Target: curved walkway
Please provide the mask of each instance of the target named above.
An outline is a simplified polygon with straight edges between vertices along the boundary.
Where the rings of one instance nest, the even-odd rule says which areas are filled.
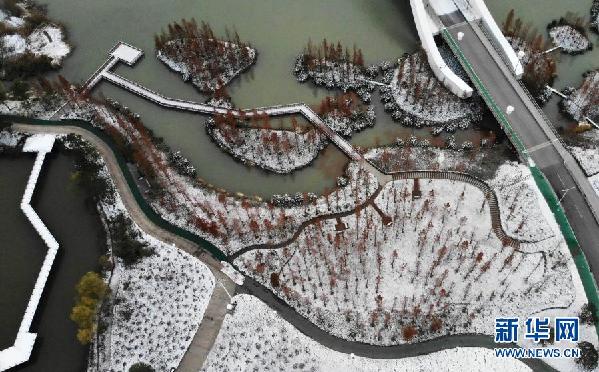
[[[243,293],[255,296],[265,303],[284,319],[308,337],[329,348],[347,354],[352,353],[359,356],[378,359],[398,359],[423,355],[457,347],[481,347],[492,349],[497,347],[492,336],[479,334],[467,334],[444,336],[416,343],[388,346],[382,346],[350,341],[331,335],[317,326],[306,318],[299,314],[282,300],[253,279],[246,278],[243,285],[239,288],[238,293]],[[540,359],[519,359],[534,371],[540,372],[556,370]],[[520,347],[514,344],[505,344],[501,347]]]
[[[482,191],[488,203],[490,212],[491,222],[491,227],[496,236],[506,246],[510,246],[517,250],[519,249],[521,243],[529,241],[515,239],[508,234],[503,228],[497,196],[492,188],[485,182],[473,176],[463,173],[447,171],[403,171],[390,174],[391,178],[389,181],[413,179],[440,179],[457,181],[470,184],[476,187]],[[275,243],[266,243],[247,246],[228,256],[228,259],[232,262],[241,255],[253,250],[261,250],[282,248],[294,242],[307,227],[319,221],[340,218],[349,216],[363,209],[368,206],[373,206],[377,212],[384,218],[390,218],[383,215],[375,202],[383,187],[379,186],[377,190],[364,203],[349,211],[333,213],[325,215],[320,215],[303,222],[291,237],[281,242]]]
[[[497,196],[492,188],[485,182],[473,176],[464,173],[448,171],[409,171],[405,172],[400,172],[392,174],[393,180],[412,179],[416,178],[425,179],[441,179],[452,180],[467,183],[480,189],[483,193],[489,205],[492,227],[492,229],[499,240],[501,240],[505,246],[509,246],[518,249],[521,243],[528,241],[523,240],[519,240],[512,237],[504,230],[502,223],[498,200]]]
[[[200,250],[197,244],[161,228],[149,220],[137,203],[111,148],[101,139],[89,131],[80,127],[63,125],[49,125],[13,124],[13,130],[32,133],[77,134],[94,145],[103,158],[126,208],[134,221],[146,232],[165,242],[172,244],[197,257],[210,267],[216,278],[217,284],[199,329],[194,338],[179,367],[178,371],[196,371],[200,369],[217,336],[229,302],[228,295],[217,295],[217,291],[226,287],[229,293],[234,293],[236,288],[234,283],[220,272],[221,264],[208,254]],[[240,292],[254,295],[274,309],[286,320],[309,337],[334,350],[372,358],[398,359],[426,354],[454,347],[466,346],[492,348],[496,347],[491,336],[483,335],[460,335],[444,336],[428,341],[411,344],[388,346],[379,346],[344,340],[327,333],[299,314],[271,291],[247,276],[243,285],[237,288]],[[521,360],[535,371],[556,371],[541,360]]]
[[[383,189],[383,187],[379,185],[376,191],[363,203],[350,210],[343,212],[338,212],[317,216],[303,222],[297,229],[293,235],[289,238],[277,243],[266,243],[251,245],[240,249],[227,257],[232,264],[236,258],[252,250],[261,250],[282,248],[294,242],[307,227],[319,221],[321,221],[345,217],[352,215],[371,205],[374,205],[374,201]]]

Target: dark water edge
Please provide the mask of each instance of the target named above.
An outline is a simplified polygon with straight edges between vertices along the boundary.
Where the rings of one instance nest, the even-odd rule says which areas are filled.
[[[80,277],[86,272],[97,268],[97,259],[105,249],[105,239],[101,223],[95,209],[87,200],[85,193],[68,179],[74,169],[72,159],[61,153],[53,153],[47,156],[34,195],[32,205],[59,243],[60,247],[30,331],[38,334],[31,359],[26,363],[10,371],[58,371],[65,372],[86,370],[88,347],[80,345],[76,339],[76,326],[68,317],[73,304],[75,293],[74,287]],[[33,283],[46,251],[35,231],[30,227],[31,233],[38,240],[37,244],[31,244],[26,248],[37,252],[39,263],[35,270],[31,270],[31,261],[23,260],[11,265],[10,273],[15,273],[25,270],[34,274],[28,280]],[[3,247],[11,249],[15,240],[25,238],[14,234],[7,236],[3,234],[0,238]],[[25,294],[25,307],[32,286],[22,282],[10,288]],[[17,205],[24,189],[24,184],[22,190],[17,190]],[[6,307],[1,307],[0,317],[5,318]],[[22,310],[17,320],[17,329],[22,315]],[[0,224],[5,224],[4,217],[0,217]],[[30,226],[24,218],[19,223],[23,222]],[[31,166],[26,171],[28,177]]]

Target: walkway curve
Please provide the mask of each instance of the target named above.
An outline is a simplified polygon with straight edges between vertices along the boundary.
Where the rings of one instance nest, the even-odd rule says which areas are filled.
[[[208,338],[211,349],[220,329],[228,301],[228,296],[224,297],[226,301],[214,301],[217,290],[222,287],[218,282],[221,277],[225,286],[233,288],[228,292],[232,294],[236,288],[241,293],[247,293],[255,296],[275,310],[286,320],[304,334],[325,346],[338,351],[371,358],[390,359],[398,359],[427,354],[455,347],[482,347],[491,349],[496,347],[491,336],[473,334],[444,336],[427,341],[411,344],[388,346],[380,346],[348,341],[329,334],[299,314],[271,291],[247,276],[243,285],[239,288],[219,271],[220,263],[200,249],[195,243],[161,228],[149,220],[137,203],[113,152],[108,144],[89,130],[72,125],[24,124],[17,123],[12,126],[13,130],[29,133],[77,134],[95,146],[104,159],[110,174],[131,217],[145,232],[154,236],[161,240],[172,244],[197,257],[209,266],[215,275],[217,281],[214,292],[204,317],[192,344],[198,339]],[[542,360],[532,359],[522,359],[522,361],[535,371],[556,371]],[[194,368],[202,364],[208,354],[199,349]],[[206,321],[210,321],[210,312],[214,312],[223,316],[212,320],[215,324],[211,327],[203,327]],[[3,116],[14,123],[20,120],[16,117]],[[21,118],[22,122],[33,122],[33,119]],[[178,370],[192,371],[181,366]],[[183,359],[188,358],[189,349]],[[44,120],[34,120],[39,123]]]
[[[485,182],[473,176],[464,173],[449,171],[402,171],[389,174],[392,181],[414,179],[441,179],[457,181],[469,184],[476,187],[482,191],[489,206],[491,221],[491,228],[499,240],[506,246],[519,250],[521,243],[530,243],[530,241],[516,239],[508,234],[504,229],[501,220],[501,215],[497,196],[494,190]],[[303,222],[295,233],[289,238],[281,242],[275,243],[266,243],[251,245],[243,248],[228,256],[228,259],[232,262],[241,255],[253,250],[259,250],[276,249],[284,247],[296,240],[304,229],[318,221],[346,217],[370,205],[376,208],[375,200],[384,187],[380,186],[364,203],[349,211],[333,213],[325,215],[320,215]]]
[[[285,247],[295,241],[304,230],[309,226],[319,221],[346,217],[354,214],[370,205],[374,205],[374,201],[383,189],[383,187],[379,185],[376,191],[363,203],[350,210],[342,212],[338,212],[317,216],[303,222],[300,225],[292,236],[278,243],[264,243],[247,246],[228,256],[228,259],[232,264],[236,258],[250,251],[257,250],[267,250]]]
[[[265,303],[284,319],[309,338],[330,349],[347,354],[353,353],[358,356],[377,359],[399,359],[419,356],[457,347],[480,347],[490,349],[497,348],[493,336],[481,334],[466,334],[442,336],[430,340],[409,344],[383,346],[345,340],[324,331],[287,304],[273,293],[253,279],[246,278],[243,285],[238,289],[238,293],[243,293],[255,296]],[[540,359],[519,359],[535,372],[558,371]],[[500,347],[510,347],[519,348],[517,344],[504,344]]]
[[[501,215],[497,196],[494,190],[485,182],[471,175],[465,173],[449,171],[406,171],[392,174],[393,180],[413,179],[417,178],[422,179],[443,179],[457,181],[469,184],[476,187],[482,191],[488,203],[490,212],[492,229],[499,240],[501,240],[505,246],[509,246],[515,249],[519,249],[521,243],[530,243],[529,241],[517,239],[512,237],[504,230],[501,219]]]

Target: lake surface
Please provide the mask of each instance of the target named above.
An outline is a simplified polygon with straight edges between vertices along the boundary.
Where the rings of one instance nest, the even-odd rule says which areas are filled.
[[[33,206],[59,243],[60,248],[31,329],[38,334],[31,361],[14,370],[23,371],[83,371],[86,365],[87,349],[76,341],[76,326],[69,318],[70,310],[74,302],[75,292],[74,287],[78,280],[85,272],[96,269],[98,256],[105,250],[102,226],[95,212],[86,202],[85,194],[68,179],[74,169],[71,159],[64,155],[54,154],[47,157],[34,195]],[[34,160],[33,155],[22,154],[15,158],[0,156],[0,206],[3,212],[0,218],[0,312],[0,348],[12,345],[31,291],[47,249],[33,228],[25,218],[18,207]]]
[[[69,36],[77,49],[66,61],[62,73],[72,81],[83,81],[102,63],[108,50],[120,39],[143,49],[147,55],[133,68],[119,65],[117,72],[169,96],[201,101],[206,98],[155,58],[153,36],[170,22],[186,17],[209,22],[217,33],[224,35],[225,27],[237,29],[242,40],[250,41],[258,51],[258,62],[246,73],[234,80],[228,89],[238,107],[252,107],[295,102],[317,103],[326,96],[338,92],[298,83],[292,73],[294,61],[309,39],[317,43],[325,37],[330,41],[338,41],[351,48],[354,44],[363,51],[367,63],[375,63],[383,60],[394,61],[404,53],[415,51],[419,43],[408,1],[370,0],[293,1],[287,0],[237,1],[233,0],[217,1],[180,0],[175,2],[151,1],[84,0],[74,3],[70,0],[54,0],[48,3],[50,16],[64,22],[69,30]],[[182,151],[198,169],[198,174],[208,182],[225,189],[268,197],[275,193],[312,191],[317,192],[334,185],[336,177],[342,174],[348,159],[330,144],[313,165],[289,175],[275,175],[256,169],[251,169],[237,162],[217,148],[204,132],[205,116],[165,110],[108,83],[101,83],[98,91],[121,102],[142,115],[143,122],[173,148]],[[364,146],[392,143],[396,137],[410,135],[429,136],[429,131],[406,128],[394,122],[383,110],[377,95],[373,100],[378,115],[376,126],[354,136],[352,143]],[[469,138],[470,132],[456,133],[458,142]]]
[[[154,57],[153,35],[170,22],[185,17],[208,21],[218,34],[224,34],[225,26],[238,31],[242,39],[250,42],[259,52],[257,64],[227,87],[238,107],[250,107],[295,102],[318,103],[324,96],[334,93],[306,84],[298,84],[292,74],[293,61],[310,37],[315,43],[324,38],[361,48],[368,63],[395,59],[418,48],[418,40],[408,0],[338,0],[320,1],[262,0],[258,1],[224,0],[101,0],[53,0],[48,2],[50,16],[65,23],[75,49],[60,72],[72,81],[83,81],[103,62],[109,49],[120,39],[143,49],[147,56],[133,68],[118,66],[119,73],[172,97],[203,101],[204,97]],[[85,197],[67,181],[73,165],[65,155],[55,155],[48,159],[35,195],[34,206],[60,243],[61,248],[34,325],[39,335],[32,361],[20,369],[30,371],[47,371],[49,366],[58,371],[78,371],[84,369],[86,350],[75,341],[75,326],[67,317],[73,301],[75,283],[83,273],[94,268],[103,246],[100,222],[84,202]],[[310,167],[286,176],[273,175],[243,166],[218,149],[204,133],[204,116],[162,109],[109,84],[102,83],[97,91],[123,103],[142,115],[144,123],[176,150],[181,150],[195,165],[201,177],[219,187],[268,197],[274,193],[310,191],[318,192],[334,183],[335,177],[341,174],[348,159],[334,147],[329,146]],[[16,158],[0,157],[0,252],[0,347],[11,344],[45,252],[45,247],[18,207],[33,161],[33,156],[24,155]],[[587,16],[592,0],[574,1],[543,0],[509,1],[488,0],[488,6],[500,24],[511,7],[517,7],[516,14],[545,33],[546,24],[571,10]],[[427,130],[411,130],[391,121],[374,97],[378,117],[376,126],[354,136],[351,142],[365,146],[388,143],[396,137],[410,134],[427,135]],[[555,86],[579,85],[583,71],[599,67],[599,47],[576,58],[562,54],[558,67],[559,77]],[[556,100],[552,100],[545,109],[554,118],[556,111]],[[473,135],[471,130],[457,133],[458,141]],[[590,35],[596,46],[599,41],[595,34]]]
[[[173,21],[193,17],[210,23],[217,34],[224,35],[225,27],[237,30],[242,40],[249,41],[258,51],[258,62],[246,73],[234,80],[228,89],[238,107],[253,107],[294,102],[318,103],[323,97],[335,93],[309,84],[299,84],[292,74],[294,60],[309,39],[317,43],[325,37],[330,41],[340,41],[351,48],[354,44],[363,50],[367,64],[385,60],[393,61],[406,52],[416,51],[419,44],[408,0],[305,0],[301,1],[283,0],[182,0],[166,2],[162,0],[78,0],[52,0],[48,5],[50,16],[65,23],[69,31],[69,36],[76,49],[66,61],[61,73],[73,81],[83,81],[102,63],[108,50],[119,40],[128,42],[144,50],[146,55],[134,68],[119,66],[117,72],[169,96],[200,101],[206,99],[154,57],[153,35]],[[225,189],[268,197],[275,193],[313,191],[318,192],[333,185],[337,176],[342,174],[347,159],[331,144],[313,165],[289,175],[273,175],[258,169],[251,169],[237,162],[214,146],[204,131],[205,116],[165,110],[107,83],[102,83],[97,91],[121,102],[142,115],[144,123],[176,150],[181,150],[198,169],[198,174],[208,182]],[[546,24],[572,10],[587,15],[592,0],[577,1],[537,0],[522,2],[511,1],[488,1],[489,7],[500,24],[511,7],[518,7],[517,15],[532,22],[540,30],[544,31]],[[351,142],[364,146],[390,143],[397,137],[412,134],[429,137],[428,130],[416,130],[404,127],[392,121],[376,98],[372,100],[378,113],[376,126],[354,136]],[[561,76],[555,86],[579,83],[581,73],[598,62],[597,49],[579,57],[562,56],[559,68]],[[458,143],[475,135],[471,130],[456,133]]]
[[[556,20],[570,12],[583,16],[588,20],[589,16],[589,12],[592,4],[592,0],[570,0],[566,1],[554,0],[532,0],[520,1],[508,0],[510,1],[487,0],[486,4],[494,16],[498,24],[503,23],[510,9],[514,8],[516,17],[520,17],[525,23],[529,23],[543,35],[545,39],[549,39],[546,31],[546,27],[552,20]],[[575,56],[559,53],[558,71],[558,77],[553,85],[558,89],[561,89],[567,86],[578,86],[582,80],[582,73],[590,70],[599,68],[599,36],[595,33],[589,31],[589,36],[595,47],[592,51],[588,51],[581,55]]]

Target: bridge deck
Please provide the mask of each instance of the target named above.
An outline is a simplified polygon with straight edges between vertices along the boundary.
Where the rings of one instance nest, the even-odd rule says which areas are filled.
[[[449,28],[450,33],[457,39],[458,32],[464,32],[462,40],[458,42],[463,53],[473,66],[477,75],[492,96],[498,106],[505,112],[508,106],[514,106],[514,111],[507,118],[520,137],[527,149],[544,144],[550,140],[546,134],[538,127],[536,118],[526,101],[521,98],[522,92],[518,92],[513,82],[506,78],[506,71],[497,62],[473,28],[468,22]],[[540,160],[536,164],[541,167],[546,159],[552,162],[552,156],[537,151],[534,161]],[[551,153],[551,148],[547,149]]]

